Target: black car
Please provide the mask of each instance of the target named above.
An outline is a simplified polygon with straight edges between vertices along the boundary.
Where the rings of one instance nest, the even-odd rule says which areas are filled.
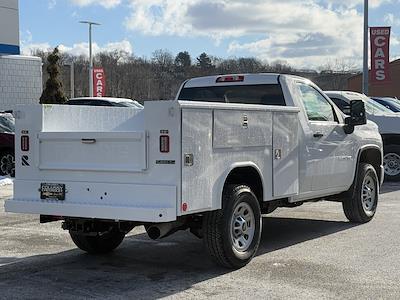
[[[123,107],[128,107],[143,108],[143,107],[138,101],[126,98],[122,98],[102,97],[82,97],[80,98],[73,98],[67,101],[65,104],[70,105],[94,106],[102,106]]]
[[[13,117],[10,113],[0,113],[0,175],[8,175],[14,177],[15,173],[15,155],[14,151],[15,129],[15,121]]]
[[[385,97],[372,97],[370,98],[382,105],[393,111],[393,112],[400,113],[400,102],[399,100],[395,98]]]

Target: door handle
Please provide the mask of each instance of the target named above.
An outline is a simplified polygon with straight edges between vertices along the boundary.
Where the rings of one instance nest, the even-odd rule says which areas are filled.
[[[316,138],[321,138],[325,135],[321,132],[317,132],[312,135]]]
[[[96,143],[96,139],[81,139],[81,142],[84,144],[92,144]]]

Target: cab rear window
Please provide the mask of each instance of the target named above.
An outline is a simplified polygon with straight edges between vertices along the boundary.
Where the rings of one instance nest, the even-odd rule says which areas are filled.
[[[202,87],[184,88],[182,89],[178,98],[180,100],[214,102],[235,103],[269,105],[286,106],[284,97],[281,86],[278,84],[266,84],[264,85],[240,85],[218,86]]]

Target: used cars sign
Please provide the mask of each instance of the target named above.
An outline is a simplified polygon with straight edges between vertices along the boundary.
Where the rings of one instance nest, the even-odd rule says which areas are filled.
[[[391,27],[370,27],[371,51],[371,83],[382,83],[390,81],[389,70],[389,47]]]
[[[104,69],[102,68],[94,68],[93,71],[93,95],[95,95],[97,97],[104,97],[105,95],[105,78]]]

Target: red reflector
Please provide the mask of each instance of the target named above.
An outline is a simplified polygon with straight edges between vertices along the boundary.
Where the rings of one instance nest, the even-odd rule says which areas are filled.
[[[29,136],[25,135],[22,135],[21,138],[21,150],[24,151],[29,151]]]
[[[244,80],[244,76],[242,75],[236,75],[232,76],[223,76],[219,77],[216,79],[216,83],[231,82],[243,82]]]
[[[169,140],[169,136],[167,135],[161,135],[160,138],[160,152],[163,153],[169,153],[170,149]]]

